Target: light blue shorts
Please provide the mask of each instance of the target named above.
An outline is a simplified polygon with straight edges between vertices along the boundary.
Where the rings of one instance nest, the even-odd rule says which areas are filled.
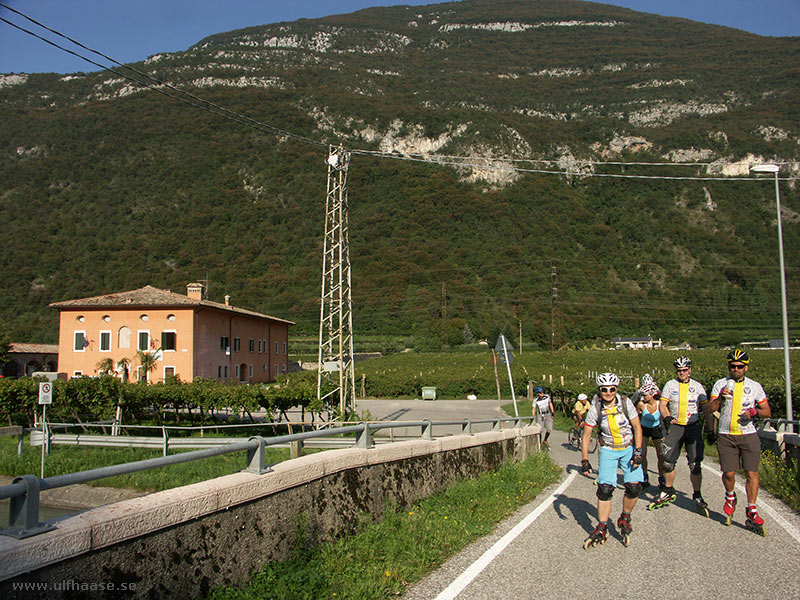
[[[641,465],[633,469],[631,463],[633,452],[632,446],[622,450],[615,450],[600,446],[599,451],[597,484],[604,484],[617,485],[617,469],[623,470],[623,482],[643,482],[643,470]]]

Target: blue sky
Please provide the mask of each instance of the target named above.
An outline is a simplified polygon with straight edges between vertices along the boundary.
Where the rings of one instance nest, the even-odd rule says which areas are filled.
[[[397,4],[418,6],[438,3],[434,0],[339,0],[335,2],[319,0],[0,0],[0,1],[69,36],[124,63],[138,61],[157,53],[183,50],[208,35],[254,25],[352,12],[366,7]],[[800,0],[635,0],[620,0],[605,2],[640,11],[679,17],[741,29],[762,35],[779,36],[800,35]],[[0,21],[0,73],[21,72],[56,72],[65,73],[96,70],[93,66],[25,34]],[[36,29],[29,22],[0,6],[0,16],[28,29]]]

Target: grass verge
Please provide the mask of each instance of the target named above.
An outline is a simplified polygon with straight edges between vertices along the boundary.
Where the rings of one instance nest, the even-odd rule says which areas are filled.
[[[158,491],[190,484],[237,472],[246,467],[246,452],[236,452],[205,459],[89,482],[95,486],[126,488],[144,491]],[[51,446],[51,454],[45,457],[45,473],[47,477],[163,456],[160,450],[144,449],[60,446]],[[0,474],[11,476],[40,473],[41,448],[26,445],[22,456],[18,456],[16,438],[0,438]],[[267,448],[266,461],[270,464],[288,460],[290,456],[289,448]]]
[[[531,500],[545,487],[558,480],[561,468],[552,461],[547,453],[539,453],[522,462],[506,464],[497,471],[472,480],[464,480],[405,509],[387,510],[380,522],[365,516],[356,532],[312,549],[306,548],[302,541],[302,526],[298,526],[299,543],[291,560],[279,563],[268,563],[243,588],[219,588],[210,595],[211,600],[250,599],[298,600],[337,599],[380,600],[398,596],[411,584],[418,581],[469,543],[489,533],[497,523]]]

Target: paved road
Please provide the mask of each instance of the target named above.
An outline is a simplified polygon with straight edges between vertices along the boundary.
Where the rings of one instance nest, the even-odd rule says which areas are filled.
[[[743,528],[744,510],[741,501],[731,527],[725,527],[721,512],[723,488],[713,459],[706,459],[703,491],[712,508],[712,518],[704,518],[694,511],[686,461],[678,465],[676,485],[680,495],[674,506],[649,513],[645,507],[656,491],[654,487],[640,499],[633,513],[633,537],[631,546],[625,549],[614,526],[610,527],[609,541],[603,546],[584,552],[582,542],[596,523],[595,488],[591,480],[579,474],[580,454],[567,446],[565,433],[553,432],[551,454],[566,470],[561,480],[500,525],[494,533],[474,543],[406,593],[405,600],[457,598],[463,600],[551,598],[680,599],[705,598],[800,598],[800,517],[762,490],[759,500],[760,511],[766,522],[768,536],[764,539]],[[439,402],[393,401],[361,401],[359,411],[368,408],[375,419],[401,415],[397,420],[461,418],[494,417],[497,413],[497,401],[443,401]],[[615,522],[621,508],[622,489],[614,493],[612,516]],[[511,542],[506,535],[529,523]],[[461,576],[463,580],[455,590],[451,587]],[[739,490],[740,501],[744,499],[744,490]],[[474,580],[463,582],[474,573]]]

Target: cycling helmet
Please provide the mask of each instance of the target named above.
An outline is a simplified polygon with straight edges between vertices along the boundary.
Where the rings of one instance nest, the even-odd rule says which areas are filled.
[[[584,401],[588,399],[588,397],[586,394],[582,393],[578,395],[578,400],[580,401]]]
[[[673,362],[674,368],[690,368],[692,365],[692,360],[688,357],[684,356],[680,356]]]
[[[539,386],[536,386],[534,389],[534,393],[537,393],[544,392],[544,391],[543,387]]]
[[[646,383],[640,387],[639,391],[641,396],[650,395],[655,395],[659,393],[659,389],[656,384],[652,383]]]
[[[727,356],[727,361],[732,362],[736,361],[745,364],[749,364],[749,357],[748,353],[741,349],[733,349]]]
[[[641,381],[642,381],[642,386],[649,384],[654,384],[655,382],[652,376],[648,373],[644,374]]]
[[[601,373],[602,374],[597,375],[596,380],[597,387],[608,386],[619,386],[619,379],[617,375],[611,372]]]

